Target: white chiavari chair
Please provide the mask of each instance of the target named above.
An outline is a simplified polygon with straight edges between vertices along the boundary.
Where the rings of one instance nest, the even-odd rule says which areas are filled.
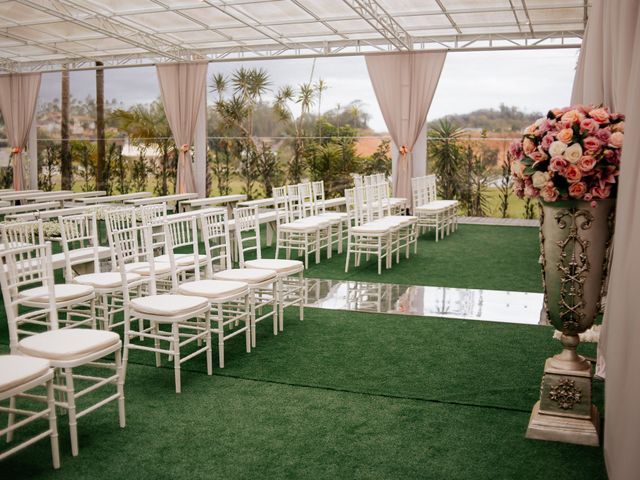
[[[206,249],[213,252],[211,258],[206,259],[210,262],[214,280],[220,280],[247,283],[249,290],[251,341],[251,348],[256,346],[256,329],[259,322],[272,318],[274,336],[278,334],[278,298],[277,289],[278,283],[277,272],[273,270],[250,268],[232,268],[231,253],[231,246],[226,211],[221,213],[205,214],[200,216],[202,234]],[[211,225],[214,221],[218,226]]]
[[[0,269],[0,281],[9,330],[11,354],[21,354],[48,360],[52,366],[60,372],[59,381],[54,388],[63,395],[54,403],[67,411],[73,456],[78,455],[78,420],[89,413],[113,401],[117,401],[120,427],[125,427],[124,376],[121,359],[121,341],[117,333],[85,328],[59,329],[54,289],[54,277],[51,259],[51,247],[48,242],[43,245],[29,246],[6,250],[0,254],[4,260],[5,268]],[[78,412],[77,399],[108,385],[116,385],[116,392],[95,402]],[[26,323],[38,324],[42,327],[40,333],[25,335],[19,326]],[[98,369],[114,370],[113,374],[101,377],[95,373]],[[86,366],[92,367],[90,373],[78,374],[75,369]],[[76,387],[76,381],[89,385],[78,391]],[[114,362],[105,359],[113,355]],[[9,406],[15,408],[13,400]]]
[[[412,179],[412,194],[414,198],[414,213],[418,219],[419,230],[427,230],[434,228],[436,242],[453,231],[457,230],[457,217],[458,201],[454,200],[437,200],[437,191],[436,178],[434,174]]]
[[[234,209],[236,242],[238,246],[240,268],[255,268],[276,271],[278,280],[277,289],[279,312],[279,330],[283,330],[284,308],[288,306],[299,305],[299,319],[304,320],[304,263],[297,260],[271,259],[263,258],[261,251],[261,242],[259,220],[257,207],[244,207]],[[249,252],[256,256],[252,261],[245,258]]]
[[[313,203],[314,209],[313,214],[320,218],[330,220],[329,254],[335,245],[338,253],[342,253],[344,238],[344,232],[347,227],[348,217],[346,212],[327,211],[325,204],[326,200],[325,196],[324,181],[318,181],[311,184]]]
[[[149,291],[147,295],[130,298],[128,288],[124,288],[124,365],[126,369],[130,350],[150,351],[155,353],[156,366],[160,368],[161,354],[168,354],[174,364],[175,393],[181,393],[181,364],[199,355],[205,353],[208,376],[212,374],[211,332],[209,326],[209,301],[203,297],[169,293],[157,294],[155,282],[156,276],[154,270],[157,264],[153,260],[153,253],[150,248],[146,248],[141,258],[149,266]],[[141,225],[114,231],[113,238],[119,270],[123,286],[127,285],[126,276],[128,272],[125,260],[132,251],[137,251],[137,240],[140,236],[147,238],[142,244],[150,246],[150,226]],[[195,350],[183,356],[181,351],[193,342],[197,343]],[[145,345],[144,340],[153,341],[153,346]],[[172,282],[172,291],[177,291],[177,285]],[[170,273],[172,279],[178,278]],[[141,342],[136,344],[135,337]]]
[[[200,222],[205,240],[205,253],[204,258],[206,262],[205,278],[200,280],[200,274],[196,273],[193,280],[181,283],[177,288],[177,293],[184,295],[198,296],[207,298],[210,305],[211,332],[217,336],[218,344],[219,366],[223,369],[225,364],[224,343],[232,338],[244,333],[246,351],[250,353],[251,345],[251,313],[249,285],[245,282],[220,280],[213,280],[213,271],[223,263],[227,266],[229,244],[227,240],[228,232],[225,225],[226,221],[226,209],[201,215],[208,217]],[[175,255],[169,253],[173,270],[180,266]],[[193,228],[197,229],[196,216],[180,222],[189,222]],[[192,268],[200,267],[200,262],[192,257]],[[195,241],[194,248],[199,244]],[[243,326],[239,327],[241,321]]]

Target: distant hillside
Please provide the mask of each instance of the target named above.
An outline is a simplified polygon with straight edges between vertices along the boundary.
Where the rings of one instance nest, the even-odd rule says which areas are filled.
[[[460,128],[481,129],[485,129],[492,132],[520,132],[526,127],[544,114],[538,112],[526,113],[519,110],[518,107],[501,104],[499,109],[482,109],[464,114],[453,114],[443,117],[455,122]],[[432,124],[441,119],[435,119],[428,122]]]

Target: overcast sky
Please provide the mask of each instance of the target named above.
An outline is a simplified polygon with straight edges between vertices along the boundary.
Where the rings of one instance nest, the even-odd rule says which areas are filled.
[[[433,119],[452,113],[465,113],[482,108],[496,108],[502,103],[528,111],[546,112],[549,108],[568,106],[578,53],[575,49],[477,52],[454,52],[448,54],[428,118]],[[297,85],[312,80],[324,79],[329,88],[323,94],[322,109],[327,110],[357,99],[362,101],[366,112],[371,115],[370,124],[374,130],[382,132],[386,130],[368,75],[364,58],[360,56],[348,57],[318,58],[314,63],[314,59],[278,60],[243,62],[247,66],[261,67],[269,71],[273,91],[283,84]],[[126,105],[150,102],[160,95],[154,67],[140,68],[110,69],[105,71],[105,95],[108,100],[114,98]],[[71,94],[82,100],[88,95],[95,96],[94,71],[71,73]],[[44,74],[40,97],[41,103],[60,97],[60,74]],[[239,66],[240,62],[210,63],[209,75],[215,72],[230,73]]]

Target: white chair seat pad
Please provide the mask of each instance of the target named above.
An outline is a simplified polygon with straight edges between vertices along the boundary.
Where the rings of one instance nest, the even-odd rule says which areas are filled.
[[[290,222],[292,223],[287,223],[279,225],[278,228],[283,231],[288,231],[304,233],[312,233],[317,231],[321,227],[317,224],[302,223],[296,222]]]
[[[18,355],[0,355],[0,392],[7,391],[24,384],[47,373],[50,368],[50,364],[48,360],[40,358]]]
[[[208,299],[212,299],[230,297],[236,296],[244,293],[248,291],[248,284],[244,282],[206,279],[202,280],[184,283],[178,288],[178,293],[185,295],[191,295],[204,297]]]
[[[442,205],[435,205],[433,201],[428,204],[422,205],[414,208],[415,213],[440,213],[445,211],[450,207]]]
[[[193,265],[195,260],[193,254],[180,254],[178,253],[174,255],[175,262],[177,266],[188,266]],[[170,264],[170,260],[169,255],[165,254],[154,258],[156,263]],[[198,255],[198,263],[206,263],[206,255]]]
[[[90,274],[80,275],[74,278],[74,281],[79,284],[89,285],[95,288],[114,288],[122,285],[122,275],[118,272],[101,272]],[[141,275],[133,272],[126,273],[126,282],[130,283],[140,279]]]
[[[133,309],[139,312],[153,315],[169,317],[183,315],[193,311],[197,311],[209,305],[208,299],[203,297],[189,295],[169,294],[162,294],[160,295],[154,295],[143,297],[133,299],[130,304]]]
[[[277,276],[276,271],[272,270],[253,268],[242,268],[240,269],[229,269],[214,273],[214,279],[224,280],[239,281],[245,282],[251,285],[258,284],[271,280],[275,280]]]
[[[274,270],[279,274],[286,273],[290,273],[304,270],[304,265],[302,261],[295,260],[275,259],[257,259],[244,262],[247,268]]]
[[[94,293],[94,289],[91,285],[69,284],[56,284],[54,287],[55,302],[64,302],[84,297]],[[43,286],[29,289],[20,292],[19,296],[24,299],[36,303],[48,303],[49,291],[47,287]]]
[[[125,271],[129,272],[133,272],[145,276],[149,276],[151,272],[151,266],[149,262],[133,262],[135,263],[125,264]],[[165,274],[171,272],[171,265],[168,263],[154,262],[154,274]]]
[[[326,212],[319,214],[319,217],[324,218],[326,218],[332,220],[345,220],[348,218],[348,214],[345,212]]]
[[[363,225],[357,226],[352,228],[352,232],[356,234],[385,234],[389,232],[391,228],[389,224],[381,222],[373,223],[375,222],[370,222]]]
[[[116,332],[78,328],[60,330],[53,330],[27,337],[19,342],[19,350],[27,355],[54,360],[70,360],[106,349],[120,344],[120,337]]]

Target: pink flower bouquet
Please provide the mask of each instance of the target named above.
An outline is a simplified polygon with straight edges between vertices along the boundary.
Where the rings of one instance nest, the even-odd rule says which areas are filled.
[[[624,137],[624,115],[611,112],[606,108],[589,105],[578,105],[570,107],[550,110],[545,118],[541,118],[525,129],[522,140],[512,142],[509,148],[509,153],[512,159],[511,170],[514,183],[514,191],[518,197],[540,198],[547,202],[572,199],[590,201],[597,199],[614,198],[617,192],[617,182],[621,153]]]

